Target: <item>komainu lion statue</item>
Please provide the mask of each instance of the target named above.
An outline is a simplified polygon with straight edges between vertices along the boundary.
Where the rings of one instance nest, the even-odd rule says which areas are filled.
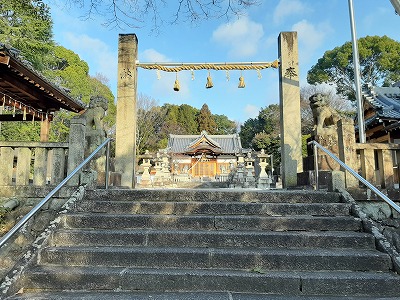
[[[334,125],[335,127],[337,123],[341,118],[336,110],[332,109],[328,104],[326,100],[328,96],[318,93],[309,98],[310,104],[312,111],[314,123],[314,133],[316,134],[324,128]]]

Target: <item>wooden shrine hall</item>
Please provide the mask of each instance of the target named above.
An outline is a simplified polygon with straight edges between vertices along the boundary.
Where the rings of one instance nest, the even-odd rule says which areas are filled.
[[[0,122],[19,121],[41,121],[41,130],[40,139],[42,143],[48,141],[50,124],[54,112],[63,109],[73,112],[80,113],[85,110],[85,105],[83,102],[73,99],[66,90],[52,83],[47,79],[32,68],[29,63],[23,60],[19,55],[19,51],[8,47],[0,42],[0,108],[8,107],[12,113],[10,114],[0,114]]]
[[[224,135],[210,135],[204,131],[199,135],[169,135],[167,150],[171,157],[171,169],[174,174],[185,174],[189,175],[193,178],[214,178],[221,175],[227,175],[231,167],[236,167],[238,155],[241,155],[243,150],[241,146],[240,138],[238,134]]]

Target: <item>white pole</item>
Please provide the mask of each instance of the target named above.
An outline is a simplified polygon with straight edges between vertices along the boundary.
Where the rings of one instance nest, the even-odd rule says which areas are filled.
[[[361,93],[360,75],[359,60],[358,49],[355,26],[354,17],[353,0],[348,0],[349,6],[350,23],[351,27],[352,39],[353,57],[354,71],[354,75],[356,95],[357,105],[358,124],[359,128],[359,143],[366,143],[365,132],[364,118],[363,103]]]
[[[390,0],[397,14],[400,15],[400,0]]]

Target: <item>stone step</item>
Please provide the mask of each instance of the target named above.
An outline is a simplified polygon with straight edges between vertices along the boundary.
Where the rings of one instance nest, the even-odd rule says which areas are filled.
[[[308,232],[304,231],[296,232],[253,231],[209,230],[205,231],[199,230],[150,230],[146,229],[126,230],[93,230],[87,229],[75,230],[66,230],[62,229],[55,232],[50,240],[50,246],[71,246],[75,245],[88,246],[100,246],[104,245],[127,246],[172,247],[209,247],[220,248],[224,247],[245,248],[324,248],[334,248],[375,249],[375,240],[372,235],[360,232],[344,231],[320,231]]]
[[[302,231],[300,230],[312,231],[316,230],[323,231],[331,230],[336,231],[348,230],[353,231],[361,231],[361,220],[348,216],[330,217],[316,216],[288,216],[284,217],[262,216],[222,216],[192,215],[185,216],[167,215],[142,215],[120,214],[103,214],[99,213],[95,214],[78,213],[76,214],[68,214],[63,216],[65,228],[98,228],[108,229],[121,228],[119,229],[135,228],[160,229],[164,228],[183,229],[229,230],[261,230],[284,231]]]
[[[100,290],[153,291],[172,291],[223,292],[258,293],[295,296],[299,295],[346,296],[397,297],[400,293],[400,277],[391,273],[375,272],[296,272],[269,271],[264,274],[256,272],[244,271],[177,269],[158,269],[115,267],[114,268],[97,266],[93,267],[39,266],[25,270],[21,283],[25,292],[42,291],[89,290],[93,291]]]
[[[250,270],[257,269],[264,271],[277,270],[322,271],[326,270],[363,271],[389,271],[391,264],[389,256],[375,250],[360,250],[336,249],[332,250],[328,249],[227,249],[205,248],[178,248],[130,247],[50,247],[42,250],[40,257],[40,264],[71,266],[104,266],[162,268],[209,269],[246,269]]]
[[[115,213],[148,214],[158,214],[187,215],[192,214],[243,215],[266,215],[273,216],[296,215],[329,216],[349,215],[350,208],[350,204],[340,203],[249,203],[227,202],[194,202],[136,201],[96,201],[84,201],[79,204],[77,210],[88,212]]]
[[[295,190],[248,190],[226,189],[139,189],[135,190],[121,189],[116,190],[88,190],[85,194],[85,199],[90,201],[94,200],[113,201],[166,201],[209,202],[245,202],[290,203],[333,203],[342,202],[339,193],[335,193],[323,191]]]
[[[246,293],[224,292],[166,292],[162,293],[156,292],[131,292],[123,291],[119,292],[111,291],[92,292],[78,291],[65,291],[61,292],[23,293],[6,299],[13,300],[74,300],[78,299],[93,300],[133,300],[190,300],[344,300],[398,300],[398,297],[369,297],[363,296],[357,297],[341,296],[343,297],[327,296],[283,296],[279,295]]]

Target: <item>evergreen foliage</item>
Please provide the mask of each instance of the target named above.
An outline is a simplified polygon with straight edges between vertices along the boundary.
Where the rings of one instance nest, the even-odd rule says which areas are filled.
[[[377,36],[367,36],[358,40],[359,55],[361,79],[362,84],[370,84],[374,86],[387,86],[400,80],[400,43],[386,36],[381,37]],[[337,92],[342,95],[351,100],[355,100],[354,79],[354,70],[352,44],[348,42],[340,46],[325,52],[322,58],[308,71],[307,80],[309,84],[324,83],[330,83],[337,87]]]
[[[209,134],[215,134],[217,130],[217,125],[215,121],[207,104],[203,104],[203,105],[197,117],[198,127],[198,131],[200,132],[205,131]]]
[[[17,49],[21,51],[25,58],[32,64],[35,69],[42,70],[45,68],[47,57],[46,55],[51,52],[53,47],[52,24],[49,7],[41,0],[0,0],[0,42]]]

